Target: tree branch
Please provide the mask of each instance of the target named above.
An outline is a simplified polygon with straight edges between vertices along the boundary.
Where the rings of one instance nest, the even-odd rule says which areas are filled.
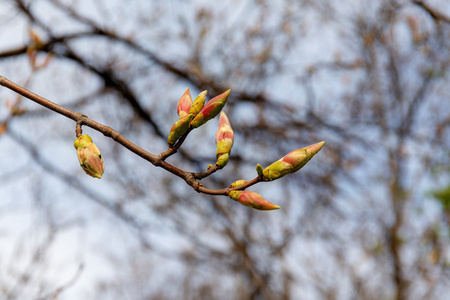
[[[436,21],[442,21],[450,24],[450,18],[439,11],[431,7],[423,1],[421,0],[414,0],[413,3],[422,8]]]
[[[196,180],[208,176],[214,172],[196,173],[186,172],[164,161],[169,156],[175,153],[180,146],[184,139],[179,141],[172,149],[169,149],[159,155],[155,155],[143,149],[130,141],[120,133],[108,126],[99,123],[93,120],[81,113],[68,109],[34,93],[28,90],[0,75],[0,85],[10,89],[15,92],[39,104],[76,122],[76,134],[79,135],[81,134],[80,126],[85,125],[100,132],[105,136],[109,137],[129,150],[151,163],[155,166],[160,167],[173,174],[185,180],[188,185],[198,192],[211,195],[228,195],[231,190],[242,190],[262,180],[258,177],[244,185],[234,188],[227,188],[216,190],[206,188]]]

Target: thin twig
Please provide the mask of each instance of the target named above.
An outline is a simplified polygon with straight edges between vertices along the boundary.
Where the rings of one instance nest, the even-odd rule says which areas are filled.
[[[55,103],[30,91],[0,75],[0,85],[4,86],[29,99],[39,104],[76,122],[76,134],[78,138],[81,133],[81,126],[85,125],[100,132],[105,136],[109,137],[129,150],[151,163],[156,167],[160,167],[181,178],[197,192],[212,195],[228,195],[231,190],[243,190],[249,186],[261,181],[258,177],[244,185],[234,188],[226,188],[217,190],[205,188],[197,180],[208,176],[214,172],[196,173],[186,172],[164,161],[169,156],[175,153],[181,145],[187,135],[183,136],[177,144],[173,147],[164,152],[159,155],[155,155],[143,149],[130,141],[117,131],[108,126],[99,123],[91,119],[82,113],[71,110]]]
[[[442,21],[448,23],[450,23],[450,17],[433,8],[429,5],[424,2],[425,1],[419,0],[415,0],[412,2],[420,7],[421,7],[436,21]]]

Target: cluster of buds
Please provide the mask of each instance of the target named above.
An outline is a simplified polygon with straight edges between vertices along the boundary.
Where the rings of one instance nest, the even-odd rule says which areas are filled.
[[[85,172],[89,175],[96,178],[101,178],[103,174],[104,170],[104,161],[100,151],[96,145],[92,142],[92,138],[88,135],[82,135],[74,141],[74,146],[76,149],[78,158],[80,165]]]
[[[221,112],[220,116],[219,125],[215,135],[215,141],[217,146],[216,157],[217,160],[215,165],[217,169],[221,169],[227,165],[234,141],[234,133],[229,120],[225,113],[221,111],[227,100],[231,90],[229,90],[215,97],[205,104],[206,95],[206,91],[202,92],[193,102],[188,87],[177,104],[177,111],[180,119],[173,125],[168,138],[169,146],[173,145],[178,139],[192,129],[197,128],[216,116]],[[282,158],[265,168],[258,164],[256,168],[260,180],[267,181],[271,181],[293,173],[300,169],[316,154],[320,151],[324,144],[324,141],[310,146],[292,151]],[[229,197],[248,207],[261,210],[268,210],[279,209],[279,206],[268,201],[256,192],[235,189],[249,182],[245,180],[238,180],[230,185],[231,190],[228,194]],[[208,165],[208,170],[213,166]]]
[[[224,106],[229,96],[230,90],[227,91],[219,95],[212,99],[205,105],[207,91],[204,91],[199,94],[193,102],[188,87],[178,102],[177,109],[179,119],[172,127],[168,139],[168,144],[172,145],[190,129],[197,128],[217,116]]]
[[[285,156],[267,167],[263,170],[262,174],[265,181],[269,181],[277,179],[289,174],[291,174],[301,169],[313,156],[319,152],[325,143],[324,141],[300,149],[294,150],[289,153]],[[257,171],[260,175],[260,167],[257,166]]]
[[[270,210],[279,209],[279,206],[270,202],[265,199],[258,193],[249,191],[244,191],[234,190],[229,192],[228,196],[232,199],[237,201],[243,205],[249,207],[260,210]],[[246,180],[238,180],[233,183],[228,187],[232,188],[236,188],[245,184],[249,182]]]
[[[229,157],[234,140],[234,133],[228,118],[224,112],[221,112],[220,116],[218,129],[216,132],[215,139],[217,146],[216,157],[217,159],[216,166],[220,169],[227,165]]]
[[[229,90],[215,97],[205,104],[206,96],[206,91],[201,92],[193,102],[188,87],[182,96],[179,100],[177,106],[178,119],[172,127],[168,139],[169,147],[177,142],[181,137],[186,135],[189,131],[202,125],[216,116],[221,112],[219,122],[218,128],[215,135],[215,141],[217,145],[216,156],[216,168],[221,169],[227,165],[234,142],[234,133],[229,120],[225,113],[221,111],[227,100],[231,90]],[[271,181],[293,173],[299,170],[316,154],[320,151],[325,142],[321,142],[309,146],[292,151],[277,161],[265,168],[258,164],[256,168],[259,180],[267,181]],[[99,150],[88,135],[80,135],[74,142],[79,162],[84,171],[89,175],[96,178],[101,178],[104,171],[104,160]],[[259,194],[255,192],[244,190],[252,184],[245,180],[238,180],[230,185],[226,193],[232,199],[245,206],[260,210],[270,210],[279,209],[279,206],[268,201]]]

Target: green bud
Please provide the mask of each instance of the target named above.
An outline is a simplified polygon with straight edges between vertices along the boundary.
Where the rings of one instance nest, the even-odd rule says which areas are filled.
[[[263,174],[265,180],[274,180],[282,177],[288,174],[292,174],[302,168],[313,156],[319,152],[325,143],[326,142],[321,142],[309,146],[304,148],[299,149],[292,151],[282,158],[264,169]]]
[[[230,153],[234,142],[234,133],[228,118],[224,112],[221,112],[220,116],[218,129],[215,135],[215,141],[217,145],[216,158],[223,154]]]
[[[239,180],[237,181],[236,181],[229,185],[231,186],[228,187],[233,188],[244,185],[245,184],[249,182],[246,180]]]
[[[198,95],[194,101],[189,111],[189,114],[191,114],[195,117],[201,110],[204,106],[205,100],[206,102],[206,97],[207,91],[205,90]]]
[[[83,135],[74,140],[74,146],[77,151],[77,155],[80,165],[87,175],[97,178],[101,178],[103,174],[104,170],[104,161],[100,151],[96,145],[92,142],[92,138],[87,135]]]
[[[258,176],[261,177],[263,176],[263,167],[259,164],[257,164],[256,169]]]
[[[216,166],[220,169],[221,169],[226,166],[229,160],[229,155],[230,154],[226,153],[222,155],[217,159]]]
[[[292,165],[289,164],[281,161],[282,160],[279,160],[273,163],[268,167],[263,170],[263,175],[265,179],[273,180],[276,179],[280,178],[288,174],[289,174],[293,173],[293,169]]]
[[[172,126],[168,139],[168,143],[169,145],[173,145],[177,140],[179,138],[184,134],[186,133],[189,127],[190,122],[193,117],[193,115],[189,114],[181,118]]]

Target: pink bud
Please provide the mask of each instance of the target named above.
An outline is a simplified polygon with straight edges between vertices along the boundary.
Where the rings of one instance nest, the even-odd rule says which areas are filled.
[[[224,112],[221,112],[219,122],[218,129],[216,132],[215,139],[216,143],[226,139],[230,139],[232,144],[234,140],[234,133],[228,118]]]
[[[277,209],[281,208],[277,205],[270,202],[263,198],[260,194],[250,191],[232,191],[229,193],[229,197],[237,201],[243,205],[256,209],[261,210],[271,210]]]
[[[217,160],[216,165],[220,168],[224,167],[228,162],[230,152],[233,145],[234,139],[234,133],[231,127],[231,125],[225,113],[221,112],[218,129],[216,132],[215,139],[217,146],[216,156]]]
[[[191,97],[189,88],[186,88],[185,92],[179,100],[177,106],[177,112],[180,118],[181,118],[188,114],[191,108],[192,104],[192,99]]]
[[[206,104],[191,122],[191,127],[196,128],[204,124],[208,121],[213,118],[221,111],[225,104],[227,100],[231,90],[227,90],[227,91],[215,97],[206,103]]]

